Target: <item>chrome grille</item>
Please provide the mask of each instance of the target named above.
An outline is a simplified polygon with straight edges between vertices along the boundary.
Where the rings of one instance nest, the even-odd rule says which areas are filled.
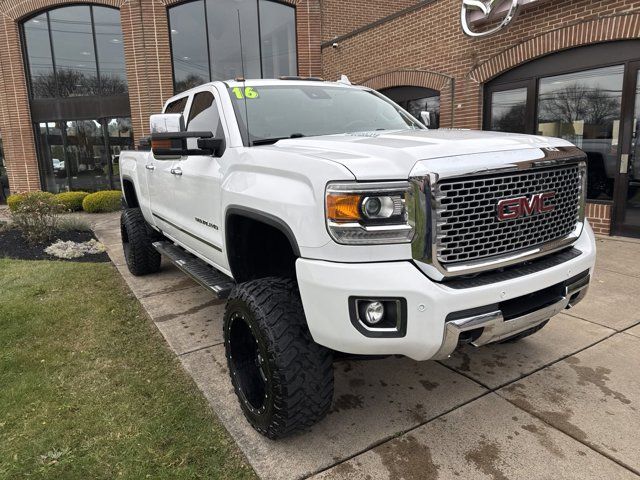
[[[434,193],[437,225],[436,251],[439,262],[448,264],[478,260],[541,245],[571,235],[579,219],[582,184],[581,168],[577,163],[559,167],[538,169],[462,179],[443,180],[435,186]],[[497,205],[500,200],[542,193],[552,191],[557,193],[552,202],[555,206],[554,211],[500,222],[497,217]]]

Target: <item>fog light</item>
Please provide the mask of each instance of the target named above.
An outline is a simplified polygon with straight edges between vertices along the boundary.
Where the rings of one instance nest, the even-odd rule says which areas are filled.
[[[367,297],[350,297],[348,301],[350,318],[353,325],[359,332],[368,337],[373,338],[400,338],[406,336],[407,322],[407,304],[406,299],[402,298],[382,297],[375,298]]]
[[[373,301],[368,304],[365,308],[365,321],[369,324],[373,325],[377,324],[383,320],[384,316],[384,307],[382,303],[378,301]]]

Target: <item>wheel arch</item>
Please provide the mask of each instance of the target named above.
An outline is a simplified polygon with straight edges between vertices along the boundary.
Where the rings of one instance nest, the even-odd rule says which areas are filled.
[[[135,184],[132,178],[128,176],[122,176],[122,189],[123,197],[125,204],[125,208],[139,208],[140,206],[135,187]]]
[[[241,282],[276,274],[295,277],[295,262],[300,256],[300,250],[295,235],[289,225],[283,220],[271,214],[240,205],[233,205],[228,207],[225,213],[225,244],[230,268],[234,278],[237,282]],[[256,260],[266,248],[275,255],[268,262],[257,262],[261,265],[252,265],[249,260]],[[260,234],[267,238],[255,238]],[[278,261],[283,262],[279,266]]]

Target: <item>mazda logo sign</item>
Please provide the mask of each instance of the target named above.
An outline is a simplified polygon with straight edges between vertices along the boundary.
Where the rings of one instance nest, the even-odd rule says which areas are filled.
[[[509,25],[517,15],[520,4],[520,0],[463,0],[462,4],[461,19],[462,28],[465,34],[471,37],[479,37],[488,36],[496,33]],[[484,22],[488,22],[499,21],[500,24],[486,30],[475,30],[472,24],[472,20]],[[507,9],[500,8],[506,3],[510,4]],[[500,22],[498,16],[499,11],[502,19]]]

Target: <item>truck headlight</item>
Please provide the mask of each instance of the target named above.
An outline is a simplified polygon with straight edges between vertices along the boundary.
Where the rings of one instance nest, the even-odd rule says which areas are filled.
[[[351,245],[368,245],[377,244],[408,243],[412,241],[414,233],[414,229],[411,212],[413,205],[412,191],[409,182],[381,182],[379,183],[331,183],[327,186],[326,195],[326,217],[328,230],[331,236],[337,243]]]

